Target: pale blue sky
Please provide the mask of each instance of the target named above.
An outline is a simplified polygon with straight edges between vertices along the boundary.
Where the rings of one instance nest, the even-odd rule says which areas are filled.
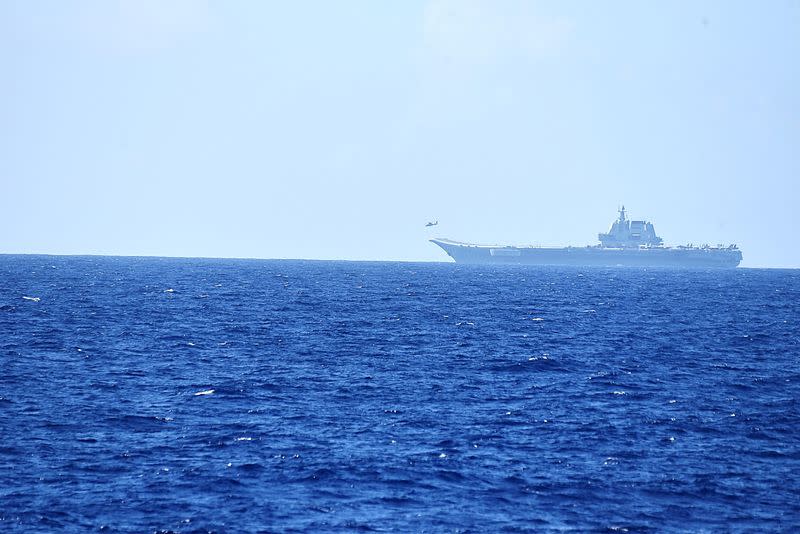
[[[443,252],[426,240],[436,236],[479,242],[523,244],[590,244],[609,226],[622,202],[634,218],[650,218],[667,243],[738,243],[744,252],[743,266],[800,266],[800,1],[543,2],[490,0],[322,1],[0,1],[0,205],[5,221],[0,232],[0,252],[297,258],[445,260]],[[431,218],[441,222],[432,232],[422,226]]]

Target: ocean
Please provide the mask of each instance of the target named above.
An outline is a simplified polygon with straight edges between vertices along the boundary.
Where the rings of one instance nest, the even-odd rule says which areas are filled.
[[[443,264],[36,256],[3,255],[0,266],[0,532],[324,532],[797,531],[800,527],[800,270],[743,269],[712,271],[486,266]]]

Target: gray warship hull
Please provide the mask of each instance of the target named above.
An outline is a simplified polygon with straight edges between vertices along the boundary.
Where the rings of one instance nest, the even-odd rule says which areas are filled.
[[[743,258],[739,249],[712,247],[662,247],[617,248],[598,246],[553,248],[545,247],[524,247],[477,245],[444,239],[432,239],[431,242],[439,246],[458,263],[479,264],[546,265],[563,266],[589,266],[612,267],[622,266],[643,267],[696,268],[736,268]]]

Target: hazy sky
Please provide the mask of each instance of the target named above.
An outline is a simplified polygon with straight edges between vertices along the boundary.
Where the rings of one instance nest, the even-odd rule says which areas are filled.
[[[501,0],[308,1],[60,0],[0,0],[0,211],[0,252],[27,253],[433,260],[448,258],[426,238],[437,236],[479,242],[523,244],[590,244],[609,226],[623,202],[632,217],[650,219],[667,243],[738,243],[744,252],[743,266],[800,266],[800,1],[545,2]],[[426,231],[424,223],[439,219],[440,227]]]

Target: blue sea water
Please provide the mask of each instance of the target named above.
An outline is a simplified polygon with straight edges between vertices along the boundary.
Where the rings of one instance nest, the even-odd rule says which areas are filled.
[[[7,532],[296,532],[757,531],[800,530],[800,271],[739,269],[726,271],[551,268],[425,264],[29,256],[0,256],[0,530]]]

